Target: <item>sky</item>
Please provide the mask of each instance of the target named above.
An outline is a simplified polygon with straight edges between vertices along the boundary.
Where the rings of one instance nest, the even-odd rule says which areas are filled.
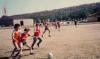
[[[92,3],[99,2],[100,2],[100,0],[0,0],[0,16],[4,15],[3,14],[3,7],[5,6],[7,10],[7,14],[8,16],[13,15],[23,14],[27,13],[40,12],[38,11],[50,10],[62,8],[67,7],[75,6],[79,5]]]

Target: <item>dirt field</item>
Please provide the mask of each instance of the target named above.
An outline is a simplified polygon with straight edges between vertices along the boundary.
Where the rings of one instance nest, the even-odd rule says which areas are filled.
[[[41,44],[40,48],[36,48],[38,47],[36,45],[34,51],[33,49],[34,54],[33,55],[29,55],[29,50],[27,50],[23,51],[23,55],[21,59],[47,59],[47,54],[50,52],[52,52],[54,56],[54,58],[52,59],[100,59],[100,24],[89,24],[85,25],[78,25],[78,26],[76,29],[73,25],[71,26],[63,26],[62,25],[61,30],[60,32],[55,30],[56,29],[50,28],[51,30],[51,35],[53,36],[49,37],[48,38],[48,33],[45,34],[43,40],[42,44]],[[12,51],[13,47],[11,39],[11,34],[13,29],[4,29],[0,30],[0,58],[5,57],[9,57]],[[28,43],[31,44],[32,40],[31,36],[28,40]],[[31,35],[33,32],[33,28],[31,28]],[[25,46],[24,49],[27,49]]]

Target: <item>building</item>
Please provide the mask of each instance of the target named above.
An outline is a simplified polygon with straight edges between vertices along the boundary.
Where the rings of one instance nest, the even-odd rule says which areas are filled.
[[[25,18],[13,18],[9,16],[2,16],[0,19],[0,25],[1,27],[5,27],[12,26],[17,23],[21,25],[21,26],[25,26],[25,27],[29,26],[33,26],[34,22],[33,19],[29,18],[23,19]]]
[[[25,27],[30,26],[28,27],[32,26],[33,26],[34,22],[33,23],[33,19],[14,19],[13,21],[13,25],[17,23],[21,25],[22,26],[27,26]]]
[[[88,22],[100,22],[100,12],[96,13],[95,13],[89,16],[87,19]]]

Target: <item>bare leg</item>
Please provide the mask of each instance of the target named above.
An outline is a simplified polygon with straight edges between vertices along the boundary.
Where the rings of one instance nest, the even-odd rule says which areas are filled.
[[[38,38],[39,42],[38,41],[37,45],[39,48],[41,41],[42,43],[42,39],[40,37]]]
[[[50,30],[48,28],[49,34],[50,36]]]
[[[17,50],[17,48],[14,48],[12,52],[11,57],[15,55],[14,54]]]
[[[14,54],[18,49],[17,43],[14,41],[13,42],[14,48],[12,52],[11,56],[11,58]]]
[[[58,31],[60,31],[60,25],[58,28]]]
[[[15,55],[16,58],[20,53],[21,50],[18,50],[16,54]]]
[[[31,48],[28,44],[24,45],[30,49]]]
[[[21,53],[21,49],[19,50],[16,48],[15,47],[11,55],[12,56],[16,57]],[[16,54],[14,53],[17,52]],[[14,56],[14,54],[15,54],[15,55]]]
[[[77,25],[75,23],[75,28],[77,28]]]
[[[50,30],[48,28],[49,34],[48,36],[51,37],[50,32]]]
[[[42,38],[43,36],[46,31],[45,29],[42,35]]]
[[[24,45],[30,49],[30,54],[34,54],[32,53],[32,49],[31,48],[28,44]]]
[[[22,42],[20,42],[19,44],[20,52],[19,50],[20,55],[24,54],[22,52]]]
[[[37,40],[37,38],[35,36],[33,39],[33,44],[32,42],[31,48],[33,49],[34,46]]]

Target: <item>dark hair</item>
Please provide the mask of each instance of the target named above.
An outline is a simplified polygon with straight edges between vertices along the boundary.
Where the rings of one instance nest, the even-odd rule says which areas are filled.
[[[36,23],[36,27],[37,26],[40,24]]]
[[[16,24],[15,23],[14,28],[16,28],[20,27],[20,24]]]
[[[31,29],[25,28],[24,31],[29,31]]]

